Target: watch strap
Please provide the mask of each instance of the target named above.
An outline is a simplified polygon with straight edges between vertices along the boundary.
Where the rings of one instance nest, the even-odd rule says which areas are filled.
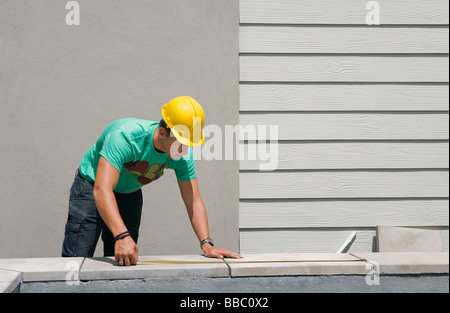
[[[214,246],[214,244],[211,238],[207,238],[205,239],[202,241],[201,241],[200,245],[201,249],[202,247],[205,243],[208,243],[212,246]]]

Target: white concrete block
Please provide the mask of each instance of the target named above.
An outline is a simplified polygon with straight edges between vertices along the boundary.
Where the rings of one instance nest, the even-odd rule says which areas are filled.
[[[351,253],[355,256],[365,260],[369,263],[373,265],[376,272],[382,274],[416,274],[439,273],[449,273],[449,252],[381,252],[379,253]]]
[[[225,259],[231,270],[231,277],[244,276],[276,276],[299,275],[348,274],[367,274],[366,263],[355,257],[349,254],[323,253],[284,253],[280,254],[254,254],[244,255],[244,259]]]
[[[5,270],[0,269],[0,293],[10,293],[16,290],[16,289],[20,284],[22,280],[23,274],[20,272]]]
[[[32,258],[10,259],[0,259],[0,268],[10,270],[21,272],[23,273],[23,281],[62,281],[66,280],[74,275],[76,275],[83,262],[84,258],[80,257],[74,258],[64,258]]]
[[[219,259],[213,259],[198,255],[169,255],[165,256],[140,256],[138,264],[133,266],[120,266],[114,261],[114,257],[96,258],[86,258],[80,272],[80,280],[86,280],[124,279],[166,278],[171,277],[184,278],[229,277],[229,270],[225,262]]]
[[[377,248],[378,252],[443,252],[442,236],[440,231],[438,230],[410,227],[381,226],[377,226]]]

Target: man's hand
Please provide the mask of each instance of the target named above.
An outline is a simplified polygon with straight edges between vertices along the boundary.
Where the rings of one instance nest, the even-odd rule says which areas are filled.
[[[243,258],[243,255],[227,250],[213,247],[208,243],[207,243],[202,246],[202,250],[204,251],[206,257],[213,258],[217,258],[222,259],[227,257],[232,258],[237,258],[235,259]]]
[[[115,246],[115,261],[119,263],[120,266],[128,266],[137,264],[138,260],[138,248],[136,244],[132,238],[130,236],[116,241]]]

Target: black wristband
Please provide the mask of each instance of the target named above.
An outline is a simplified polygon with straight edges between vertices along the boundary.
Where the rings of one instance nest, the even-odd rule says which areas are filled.
[[[126,232],[121,233],[114,237],[114,241],[115,241],[126,238],[126,237],[130,236],[130,234],[127,230]]]
[[[208,238],[204,240],[200,243],[200,247],[202,248],[202,246],[206,243],[208,243],[212,246],[214,246],[214,244],[211,238]]]

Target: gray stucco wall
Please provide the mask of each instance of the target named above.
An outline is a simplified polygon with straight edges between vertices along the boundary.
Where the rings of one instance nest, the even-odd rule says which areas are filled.
[[[238,0],[80,0],[80,26],[66,26],[66,1],[0,0],[0,258],[59,256],[67,213],[68,193],[77,167],[83,155],[110,121],[124,117],[136,117],[159,121],[161,105],[178,95],[191,95],[204,106],[207,124],[225,125],[238,123],[238,41],[239,11]],[[167,171],[163,178],[143,188],[144,194],[144,205],[139,244],[139,255],[201,253],[181,199],[173,171]],[[238,251],[238,160],[212,161],[198,160],[197,167],[200,189],[208,211],[211,235],[218,246]],[[101,255],[101,240],[95,255]]]

